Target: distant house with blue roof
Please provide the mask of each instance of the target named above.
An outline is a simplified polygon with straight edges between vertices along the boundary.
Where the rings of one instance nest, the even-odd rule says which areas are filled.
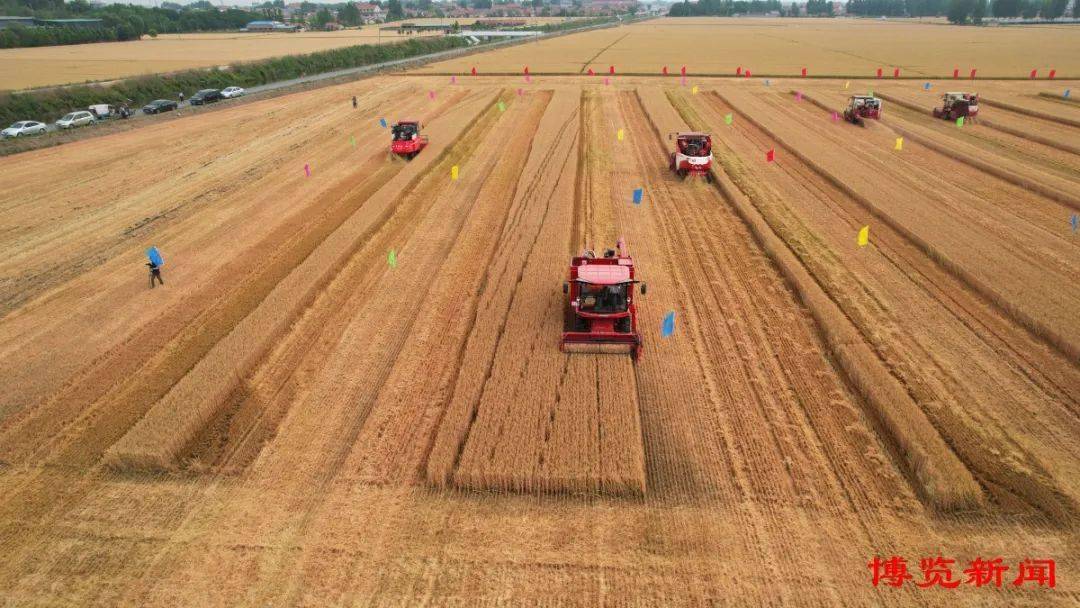
[[[251,22],[241,31],[252,32],[295,32],[298,26],[290,25],[277,21],[261,20]]]

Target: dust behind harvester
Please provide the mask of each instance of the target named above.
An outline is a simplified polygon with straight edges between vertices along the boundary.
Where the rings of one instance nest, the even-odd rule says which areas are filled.
[[[563,284],[563,292],[568,295],[564,329],[559,349],[566,352],[605,353],[611,352],[630,353],[635,360],[642,350],[642,337],[638,330],[634,297],[635,273],[634,264],[623,240],[619,239],[615,249],[607,249],[601,258],[596,257],[593,251],[587,249],[572,259],[569,271],[569,280]],[[646,293],[646,285],[641,283],[641,294]]]

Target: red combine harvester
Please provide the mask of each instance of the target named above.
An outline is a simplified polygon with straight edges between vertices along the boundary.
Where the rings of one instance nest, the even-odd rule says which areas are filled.
[[[669,169],[682,178],[692,175],[704,176],[708,182],[712,181],[710,170],[713,158],[712,153],[711,137],[708,133],[694,132],[669,133],[669,139],[675,138],[676,148],[670,155]]]
[[[848,105],[844,111],[844,117],[846,121],[863,127],[865,119],[879,119],[881,115],[882,105],[881,100],[872,96],[862,96],[857,95],[849,97]]]
[[[416,156],[422,149],[428,145],[428,137],[420,135],[421,124],[417,121],[402,121],[392,125],[391,129],[392,137],[391,152],[396,155],[404,157],[409,160]]]
[[[633,260],[627,251],[623,240],[619,238],[615,250],[608,249],[600,259],[590,250],[586,250],[579,256],[572,258],[568,282],[563,283],[563,292],[568,295],[564,330],[560,343],[560,350],[564,352],[590,352],[594,353],[629,352],[636,361],[642,350],[642,337],[638,331],[634,295],[635,276]],[[641,295],[646,294],[646,285],[641,283]]]
[[[952,120],[963,117],[967,120],[974,120],[978,114],[978,95],[973,93],[953,92],[946,92],[943,97],[943,103],[942,108],[933,108],[933,116],[936,118],[942,118]]]

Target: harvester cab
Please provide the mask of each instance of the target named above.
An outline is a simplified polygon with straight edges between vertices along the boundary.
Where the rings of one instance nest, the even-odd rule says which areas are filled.
[[[882,103],[880,99],[872,96],[864,96],[856,95],[850,97],[848,104],[844,112],[844,116],[845,120],[854,124],[862,126],[865,119],[879,119],[881,115]]]
[[[563,284],[563,292],[568,295],[564,329],[560,343],[560,351],[575,353],[629,353],[636,361],[642,349],[642,337],[638,330],[633,287],[639,283],[635,278],[634,265],[623,240],[619,239],[615,249],[607,249],[601,257],[596,257],[593,251],[587,249],[571,260],[568,281]],[[646,292],[646,284],[640,283],[640,291],[643,296]]]
[[[710,170],[713,159],[711,137],[709,133],[694,132],[669,133],[669,139],[675,139],[675,150],[671,153],[669,161],[669,168],[681,178],[685,178],[689,175],[694,176],[704,176],[708,182],[712,181]]]
[[[954,120],[963,117],[967,120],[972,120],[976,118],[979,110],[978,103],[978,95],[974,93],[954,92],[946,92],[943,97],[942,108],[933,108],[933,117]]]
[[[392,154],[405,157],[410,160],[418,154],[428,143],[428,137],[420,134],[421,124],[417,121],[402,121],[392,125],[391,130],[392,137],[391,150]]]

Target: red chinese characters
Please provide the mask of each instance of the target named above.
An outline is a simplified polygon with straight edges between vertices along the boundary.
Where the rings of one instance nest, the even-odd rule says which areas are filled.
[[[885,586],[900,588],[910,581],[920,589],[938,588],[955,589],[963,585],[977,588],[987,586],[999,588],[1011,581],[1011,585],[1017,587],[1025,586],[1055,588],[1056,582],[1055,561],[1051,559],[1025,559],[1018,563],[1015,569],[1015,577],[1011,576],[1010,568],[1001,557],[986,559],[980,556],[970,561],[967,567],[958,573],[955,569],[956,560],[940,556],[920,558],[918,565],[922,575],[920,581],[909,571],[907,560],[899,556],[881,557],[876,555],[866,566],[872,571],[871,584],[876,587]]]

